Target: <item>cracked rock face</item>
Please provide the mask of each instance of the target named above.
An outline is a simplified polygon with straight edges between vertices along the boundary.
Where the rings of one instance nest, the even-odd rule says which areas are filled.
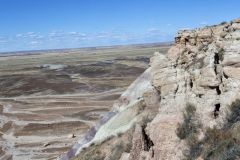
[[[148,124],[146,129],[153,144],[151,153],[147,154],[147,159],[156,160],[175,160],[182,159],[182,151],[186,149],[184,142],[179,139],[176,134],[177,124],[183,121],[182,113],[187,103],[193,103],[196,107],[198,116],[203,125],[203,131],[208,127],[220,127],[224,121],[229,105],[237,98],[239,98],[240,88],[240,19],[231,22],[195,30],[179,32],[175,40],[174,46],[169,50],[167,55],[156,53],[151,59],[151,83],[159,94],[159,112],[152,122]],[[142,153],[146,155],[146,151],[142,150]],[[141,155],[138,150],[138,155]],[[154,156],[151,155],[154,151]]]
[[[240,18],[229,23],[225,23],[205,28],[179,32],[175,39],[175,44],[169,49],[168,54],[163,54],[156,52],[150,61],[150,66],[122,95],[118,101],[114,104],[113,109],[116,114],[96,132],[100,140],[104,140],[104,137],[108,137],[125,131],[126,127],[122,126],[136,126],[133,135],[131,153],[124,152],[120,159],[125,160],[179,160],[183,158],[183,151],[187,150],[186,142],[178,138],[176,132],[178,124],[183,121],[183,112],[187,103],[193,104],[196,108],[196,113],[202,125],[199,137],[201,137],[207,128],[218,127],[222,126],[228,111],[228,106],[240,96]],[[150,113],[157,113],[155,117],[151,122],[141,125],[140,119],[148,109]],[[129,111],[135,108],[137,103],[139,108],[142,108],[141,113],[136,112],[136,116]],[[132,124],[131,119],[137,119]]]

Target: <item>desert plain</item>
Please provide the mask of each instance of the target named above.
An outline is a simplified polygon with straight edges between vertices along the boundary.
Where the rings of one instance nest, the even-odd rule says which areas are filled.
[[[155,51],[166,53],[170,45],[160,44],[148,44],[146,45],[137,45],[75,49],[58,50],[48,51],[40,51],[32,53],[14,54],[0,54],[0,159],[7,160],[15,159],[19,160],[38,159],[55,159],[60,155],[65,152],[98,120],[101,115],[109,111],[113,103],[130,84],[148,67],[149,59]]]

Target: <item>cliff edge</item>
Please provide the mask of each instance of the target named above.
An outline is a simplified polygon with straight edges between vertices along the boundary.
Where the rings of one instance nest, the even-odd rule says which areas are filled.
[[[114,105],[112,111],[114,115],[101,125],[91,139],[79,147],[75,153],[76,157],[73,159],[87,159],[96,155],[101,159],[111,160],[115,159],[128,160],[178,160],[183,159],[192,151],[189,147],[189,141],[185,138],[178,135],[179,127],[188,120],[186,106],[195,106],[191,111],[195,115],[189,121],[195,118],[200,127],[195,131],[197,134],[197,141],[204,139],[208,130],[213,128],[220,129],[226,125],[227,118],[229,111],[229,106],[239,98],[240,88],[240,18],[227,23],[222,23],[218,25],[206,27],[200,29],[180,31],[176,36],[174,45],[171,47],[167,54],[163,54],[156,52],[151,59],[150,66],[128,89]],[[191,159],[205,159],[200,152],[198,155],[194,155]]]

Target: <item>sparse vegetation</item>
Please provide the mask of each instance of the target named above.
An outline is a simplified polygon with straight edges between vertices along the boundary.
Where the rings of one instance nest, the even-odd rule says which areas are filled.
[[[212,128],[214,129],[208,129],[205,135],[205,137],[203,141],[203,147],[202,157],[206,160],[234,160],[240,158],[240,151],[239,140],[235,139],[233,134],[230,128],[228,130],[222,129]]]
[[[126,135],[127,137],[125,138],[128,138],[124,141],[122,140],[119,142],[112,148],[110,158],[109,156],[109,160],[116,160],[120,159],[121,156],[123,152],[125,152],[129,153],[131,151],[132,145],[132,132],[131,132]]]
[[[114,147],[111,151],[112,154],[110,155],[109,160],[116,160],[120,159],[121,156],[124,151],[124,144],[122,141]]]
[[[227,120],[223,128],[208,128],[203,139],[199,140],[197,139],[198,133],[199,128],[195,128],[196,126],[192,119],[194,119],[193,116],[195,116],[195,110],[193,106],[187,106],[184,115],[184,119],[183,123],[179,125],[177,132],[179,138],[186,140],[189,149],[184,154],[186,160],[192,160],[201,157],[205,160],[234,160],[240,158],[240,134],[239,136],[240,128],[240,100],[236,100],[230,107],[230,111],[227,116]],[[202,127],[199,124],[198,127]]]
[[[183,122],[178,124],[177,133],[176,131],[177,136],[181,139],[185,139],[189,148],[189,150],[184,153],[184,157],[185,156],[187,160],[196,159],[194,158],[198,157],[201,152],[201,145],[199,145],[198,141],[198,137],[199,128],[201,128],[201,123],[198,121],[196,113],[196,108],[195,106],[191,104],[187,104],[187,105],[183,114]]]
[[[199,126],[200,128],[200,123],[198,121],[196,117],[196,107],[191,104],[187,104],[187,105],[183,114],[183,123],[179,124],[181,123],[178,124],[177,133],[176,131],[177,136],[181,139],[185,139],[197,133],[198,131]]]
[[[85,148],[85,151],[81,153],[81,156],[77,157],[76,160],[104,160],[105,156],[101,151],[99,146],[97,145],[95,146],[94,145],[90,146],[87,150]]]
[[[240,121],[240,100],[236,100],[235,103],[234,101],[230,107],[230,111],[227,117],[227,123],[225,127],[229,128],[233,126],[235,124]]]
[[[146,127],[148,123],[149,123],[153,120],[154,116],[148,115],[146,117],[145,115],[142,119],[141,124],[143,127]]]
[[[116,136],[111,136],[104,141],[98,144],[97,143],[93,143],[88,147],[83,149],[81,153],[77,156],[72,159],[73,160],[101,160],[105,159],[112,160],[118,160],[121,156],[123,152],[127,152],[128,154],[131,150],[132,146],[132,140],[134,129],[134,127],[126,132],[118,135]]]
[[[221,61],[223,61],[224,57],[224,49],[222,48],[220,48],[218,54],[220,62]]]
[[[133,133],[129,133],[127,138],[128,140],[128,144],[127,142],[125,152],[130,153],[130,152],[132,148],[132,143]]]

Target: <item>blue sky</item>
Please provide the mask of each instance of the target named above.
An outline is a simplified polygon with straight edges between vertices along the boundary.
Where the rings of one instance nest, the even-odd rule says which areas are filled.
[[[184,28],[192,28],[204,26],[231,20],[240,17],[240,0],[0,0],[0,52],[8,51],[29,50],[45,49],[68,48],[73,48],[93,46],[141,43],[161,42],[166,41],[172,41],[177,30]]]

